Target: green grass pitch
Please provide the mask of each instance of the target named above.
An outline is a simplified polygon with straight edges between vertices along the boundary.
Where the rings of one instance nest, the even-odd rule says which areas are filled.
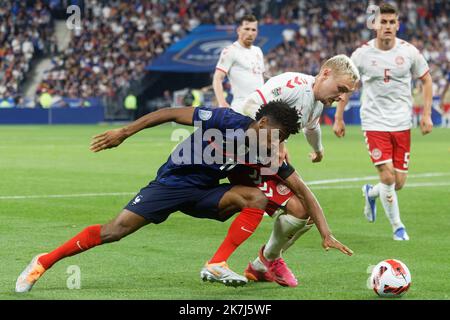
[[[393,242],[389,224],[379,203],[378,220],[373,224],[367,223],[362,213],[361,180],[311,185],[324,210],[330,226],[338,239],[354,250],[354,256],[348,257],[335,250],[327,252],[321,248],[320,236],[315,228],[298,241],[284,256],[299,280],[298,288],[284,288],[272,283],[252,283],[240,288],[229,288],[219,284],[203,283],[199,277],[200,269],[222,241],[232,220],[225,223],[192,218],[176,212],[162,225],[151,225],[116,243],[97,247],[87,252],[61,261],[48,271],[28,294],[14,294],[14,287],[17,276],[35,254],[51,250],[89,225],[106,222],[115,216],[135,193],[153,178],[175,144],[170,138],[174,127],[170,125],[145,130],[124,142],[119,148],[95,154],[88,150],[90,137],[112,127],[100,126],[0,126],[0,299],[280,299],[380,299],[366,287],[368,266],[388,258],[397,258],[406,263],[412,274],[412,289],[401,299],[449,299],[450,241],[450,130],[435,128],[431,135],[422,136],[418,129],[413,129],[410,174],[406,187],[399,194],[402,218],[412,240],[408,242]],[[345,139],[334,138],[330,127],[322,127],[325,157],[322,163],[312,164],[308,159],[309,148],[302,134],[291,138],[288,144],[293,164],[306,181],[368,177],[375,175],[359,127],[348,127]],[[228,262],[235,271],[242,273],[249,260],[254,259],[260,247],[269,237],[273,221],[266,216],[255,234],[235,252]],[[81,274],[81,289],[67,289],[68,268],[73,265],[79,266]],[[85,197],[79,194],[99,194]]]

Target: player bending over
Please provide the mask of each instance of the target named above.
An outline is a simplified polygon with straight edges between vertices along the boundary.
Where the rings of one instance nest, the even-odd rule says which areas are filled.
[[[243,108],[245,114],[254,118],[260,105],[279,99],[300,112],[299,125],[313,150],[310,156],[313,162],[321,162],[323,155],[323,148],[321,140],[321,131],[319,121],[324,105],[330,105],[335,101],[341,101],[346,94],[354,91],[359,80],[359,72],[351,59],[344,55],[337,55],[327,60],[322,66],[318,75],[313,76],[295,72],[289,72],[273,77],[251,95],[247,100]],[[242,166],[237,170],[232,172],[230,176],[232,183],[241,185],[256,186],[262,190],[269,200],[266,211],[271,217],[280,206],[286,210],[285,214],[275,216],[273,231],[266,245],[261,248],[258,255],[254,261],[248,265],[244,273],[249,280],[258,281],[274,281],[283,286],[297,286],[297,280],[295,276],[287,266],[281,254],[301,236],[311,229],[314,224],[314,218],[310,219],[310,210],[283,181],[279,176],[261,176],[258,170]],[[240,230],[240,225],[237,217],[230,227],[227,235],[220,247],[205,267],[226,261],[232,253],[238,246],[234,240],[233,235]],[[252,223],[257,224],[261,221],[261,217],[254,215]]]
[[[280,102],[272,102],[261,108],[255,120],[239,114],[228,108],[210,109],[201,107],[173,108],[162,109],[144,116],[123,128],[107,131],[93,138],[90,149],[95,152],[118,146],[127,138],[143,129],[172,121],[182,124],[191,125],[201,124],[202,133],[199,140],[196,132],[179,144],[159,170],[156,178],[140,191],[110,223],[89,226],[74,237],[51,252],[37,255],[19,276],[16,283],[16,292],[28,292],[40,277],[59,260],[85,251],[99,245],[119,240],[150,223],[159,224],[166,220],[171,213],[179,211],[197,218],[206,218],[224,221],[237,212],[241,212],[239,217],[262,215],[268,200],[258,188],[218,183],[228,175],[227,169],[235,166],[221,163],[208,164],[203,157],[205,150],[212,147],[227,160],[231,157],[235,162],[239,160],[238,154],[231,155],[224,152],[228,144],[234,145],[236,141],[245,141],[245,150],[248,150],[247,139],[227,135],[227,129],[240,129],[244,138],[266,133],[266,144],[259,139],[255,142],[260,147],[271,148],[299,131],[297,111]],[[323,238],[323,246],[327,249],[331,247],[350,255],[351,250],[334,239],[329,229],[322,211],[313,195],[289,165],[284,164],[278,169],[278,174],[286,178],[285,182],[304,201],[316,223]],[[231,271],[225,263],[216,267],[221,269],[221,276],[212,280],[235,286],[245,284],[247,279]],[[215,129],[223,136],[223,144],[216,145],[202,135],[209,129]],[[247,233],[234,240],[244,241],[251,235]],[[279,132],[279,139],[271,140],[273,131]],[[253,231],[256,226],[249,222],[245,228]],[[184,161],[174,161],[181,157]],[[199,142],[202,148],[196,147]]]

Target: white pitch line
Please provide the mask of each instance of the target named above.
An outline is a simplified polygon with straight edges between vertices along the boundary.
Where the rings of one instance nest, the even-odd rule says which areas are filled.
[[[307,186],[308,185],[329,184],[334,183],[348,182],[363,181],[368,180],[379,179],[379,176],[366,176],[366,177],[344,178],[331,179],[323,180],[319,180],[306,182]],[[416,178],[435,177],[446,176],[450,176],[450,173],[441,172],[441,173],[437,172],[439,173],[434,173],[414,174],[408,175],[408,178]]]
[[[434,183],[429,182],[431,183],[423,182],[425,183],[406,183],[404,187],[405,188],[410,188],[429,187],[446,186],[450,186],[450,182]],[[345,185],[341,186],[313,186],[310,188],[315,190],[318,189],[359,189],[363,186],[361,185]]]
[[[0,200],[13,200],[36,199],[61,198],[95,197],[108,196],[118,196],[133,195],[138,192],[115,192],[113,193],[90,193],[72,194],[40,195],[30,195],[8,196],[0,196]],[[363,181],[373,179],[378,179],[378,176],[368,176],[366,177],[347,178],[337,179],[321,180],[306,182],[306,184],[312,186],[312,189],[347,189],[360,188],[360,185],[323,186],[318,186],[316,185],[334,183]],[[446,186],[450,186],[450,182],[425,182],[421,183],[409,183],[405,184],[405,187],[423,187]],[[408,177],[412,178],[433,177],[446,176],[450,176],[450,173],[427,173],[423,174],[413,174]]]
[[[85,197],[90,197],[107,196],[111,196],[132,195],[137,193],[135,192],[117,192],[115,193],[84,193],[80,194],[50,195],[32,195],[10,196],[0,196],[0,200],[11,200],[32,199],[53,198],[64,198]]]

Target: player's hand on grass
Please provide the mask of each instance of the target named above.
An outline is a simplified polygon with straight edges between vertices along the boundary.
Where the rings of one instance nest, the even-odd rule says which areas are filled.
[[[420,121],[420,126],[422,134],[425,135],[431,132],[433,127],[433,123],[431,117],[432,116],[422,116],[421,120]]]
[[[93,137],[91,142],[90,149],[91,151],[96,152],[107,149],[116,147],[122,143],[126,138],[125,134],[124,134],[122,129],[113,129],[100,134]]]
[[[315,163],[320,162],[322,160],[323,156],[324,155],[323,150],[321,151],[313,152],[309,154],[309,156],[312,162]]]
[[[345,124],[343,120],[335,120],[335,121],[333,125],[333,130],[336,136],[340,138],[345,136]]]
[[[339,250],[343,253],[349,256],[353,255],[353,251],[349,248],[341,243],[336,239],[335,239],[333,235],[329,234],[328,236],[323,239],[322,245],[324,248],[324,249],[328,251],[330,248],[334,248]]]

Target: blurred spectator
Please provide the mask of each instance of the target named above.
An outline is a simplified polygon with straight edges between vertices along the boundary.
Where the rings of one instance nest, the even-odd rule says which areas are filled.
[[[288,71],[298,71],[310,74],[316,74],[322,62],[331,56],[340,53],[350,54],[357,47],[374,36],[374,32],[366,27],[368,0],[336,0],[332,2],[321,0],[267,0],[253,1],[231,0],[173,0],[157,1],[135,0],[102,0],[76,1],[82,7],[82,30],[74,30],[68,49],[58,55],[48,3],[52,13],[64,11],[64,5],[75,1],[50,0],[22,1],[12,0],[2,3],[0,10],[0,97],[12,97],[14,101],[20,101],[19,88],[30,68],[30,59],[43,50],[51,51],[53,67],[47,72],[37,91],[38,96],[45,88],[50,94],[73,98],[85,98],[95,96],[114,97],[118,91],[126,92],[133,82],[138,80],[144,75],[146,66],[170,45],[183,37],[199,24],[232,24],[243,15],[249,13],[255,14],[262,24],[283,23],[296,23],[299,27],[295,30],[286,30],[283,34],[283,43],[266,55],[266,64],[269,77]],[[445,85],[445,70],[450,67],[450,45],[449,30],[450,2],[441,0],[396,0],[400,12],[401,24],[399,37],[409,41],[421,50],[430,65],[432,77],[437,84],[437,96]]]
[[[20,86],[23,82],[30,67],[31,60],[36,54],[45,53],[45,49],[51,41],[51,37],[53,33],[53,23],[50,12],[44,2],[39,0],[35,1],[20,1],[2,1],[0,8],[0,100],[10,98],[14,99],[14,104],[20,100]]]
[[[367,28],[366,23],[368,15],[366,11],[371,1],[349,0],[338,0],[331,2],[319,1],[284,1],[284,6],[277,21],[294,22],[298,24],[299,28],[293,36],[291,32],[284,32],[284,43],[266,55],[266,63],[268,67],[270,77],[287,71],[298,71],[309,74],[317,74],[319,67],[323,61],[334,55],[343,53],[349,55],[358,47],[375,36],[375,32]],[[398,36],[410,42],[422,51],[430,66],[431,75],[438,87],[434,94],[438,95],[445,85],[445,71],[450,65],[450,44],[449,31],[450,1],[405,0],[395,2],[399,8],[401,24]]]

